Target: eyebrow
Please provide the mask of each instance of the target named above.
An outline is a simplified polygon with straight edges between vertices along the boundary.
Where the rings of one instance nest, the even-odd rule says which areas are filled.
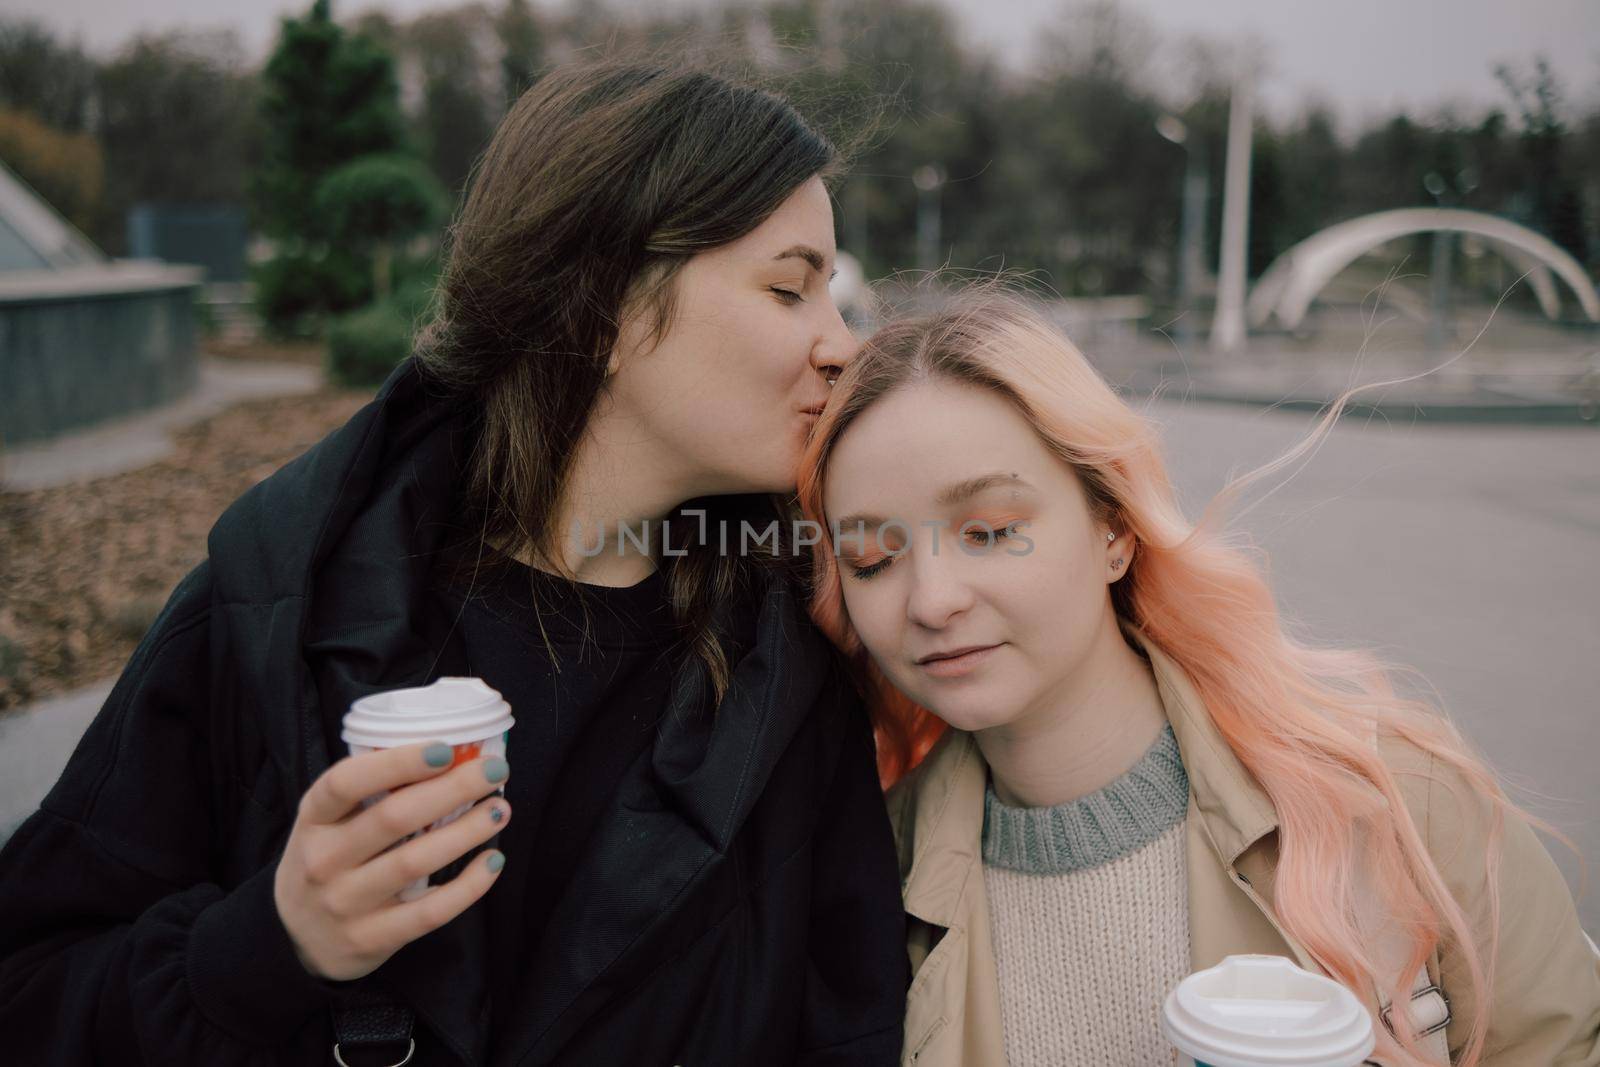
[[[999,485],[1011,485],[1033,491],[1033,485],[1015,473],[1001,472],[991,472],[953,483],[939,492],[936,499],[939,504],[947,506],[962,502],[987,489]],[[846,530],[861,526],[874,528],[884,525],[888,520],[875,514],[857,513],[840,520],[839,529]]]
[[[940,492],[936,500],[941,504],[947,505],[961,502],[982,491],[996,485],[1012,485],[1032,490],[1032,485],[1015,473],[999,472],[992,472],[954,483]]]
[[[809,264],[812,270],[821,273],[825,262],[823,255],[814,248],[804,245],[795,245],[779,253],[773,257],[775,261],[791,258],[801,258]],[[830,278],[837,275],[837,269]]]

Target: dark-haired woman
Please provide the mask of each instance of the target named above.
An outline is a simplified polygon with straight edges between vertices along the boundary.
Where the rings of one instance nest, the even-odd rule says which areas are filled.
[[[452,232],[432,324],[366,409],[227,509],[210,534],[207,559],[180,583],[49,795],[0,853],[0,1059],[35,1064],[725,1064],[898,1062],[907,967],[897,873],[867,719],[824,639],[810,627],[789,539],[794,467],[830,384],[857,348],[829,294],[835,232],[827,185],[837,153],[778,97],[706,71],[611,61],[550,72],[511,109],[483,159]],[[426,743],[346,757],[340,717],[359,696],[461,674],[482,677],[514,707],[506,757],[434,766]],[[469,857],[462,870],[413,901],[395,896],[409,881]],[[474,806],[449,826],[403,840],[464,803]]]

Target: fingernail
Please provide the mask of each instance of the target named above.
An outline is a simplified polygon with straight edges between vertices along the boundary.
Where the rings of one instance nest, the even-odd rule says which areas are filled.
[[[507,761],[499,757],[492,757],[484,762],[484,773],[488,781],[497,782],[507,777],[510,769]]]
[[[450,762],[452,755],[452,747],[441,742],[434,742],[424,749],[423,756],[427,764],[433,767],[441,767]]]
[[[486,862],[488,868],[491,873],[497,873],[504,867],[505,857],[503,853],[496,851],[490,854]]]

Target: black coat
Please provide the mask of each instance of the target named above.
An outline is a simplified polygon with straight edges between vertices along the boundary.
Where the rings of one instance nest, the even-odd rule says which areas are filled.
[[[303,1065],[332,1063],[332,1006],[348,985],[315,980],[299,964],[273,904],[274,871],[305,788],[346,750],[338,735],[342,714],[358,695],[465,672],[459,636],[425,593],[467,453],[463,409],[432,396],[409,360],[350,422],[233,503],[210,532],[207,559],[184,579],[136,651],[51,792],[0,852],[0,1061],[20,1064]],[[744,637],[730,690],[713,712],[697,665],[681,670],[656,740],[624,778],[549,918],[554,937],[515,996],[516,1031],[497,1038],[495,1064],[896,1064],[908,973],[896,862],[862,705],[790,583],[775,576],[728,620]],[[488,1064],[484,908],[479,906],[403,948],[359,986],[411,1007],[416,1017],[414,1067]]]

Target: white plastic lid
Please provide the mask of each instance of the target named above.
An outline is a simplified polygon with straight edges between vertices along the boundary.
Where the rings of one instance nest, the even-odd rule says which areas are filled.
[[[1269,955],[1233,955],[1211,968],[1189,975],[1167,996],[1162,1013],[1162,1028],[1169,1042],[1196,1061],[1216,1067],[1359,1067],[1373,1050],[1375,1039],[1370,1015],[1354,993],[1332,979],[1302,969],[1285,957]]]
[[[476,677],[443,677],[428,686],[407,688],[372,694],[355,701],[343,719],[341,738],[347,743],[383,749],[437,739],[452,745],[484,740],[509,730],[514,723],[509,707],[500,693]]]

